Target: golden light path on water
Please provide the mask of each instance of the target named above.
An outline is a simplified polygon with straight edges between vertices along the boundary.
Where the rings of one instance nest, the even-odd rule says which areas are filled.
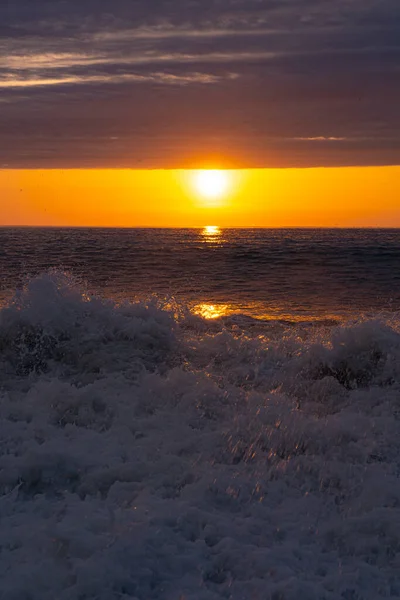
[[[214,320],[223,317],[230,317],[234,315],[238,315],[251,316],[254,320],[254,324],[258,322],[263,322],[302,323],[306,324],[313,323],[319,323],[327,325],[332,325],[343,321],[343,315],[329,314],[323,316],[301,315],[289,313],[283,307],[273,306],[269,311],[260,303],[247,303],[243,306],[227,303],[206,303],[195,304],[192,309],[193,313],[207,320]]]
[[[218,226],[212,225],[208,225],[203,228],[203,229],[201,233],[203,240],[203,241],[211,243],[221,243],[222,241],[222,231],[220,227]]]
[[[191,307],[194,313],[208,320],[212,320],[233,315],[237,315],[242,313],[247,314],[251,314],[258,319],[267,320],[272,320],[278,318],[286,318],[277,307],[271,307],[271,311],[266,312],[265,307],[261,303],[253,302],[249,302],[245,305],[226,302],[217,302],[209,301],[207,302],[201,302]],[[223,231],[218,225],[208,225],[203,227],[200,233],[203,243],[216,247],[223,245],[224,241]]]
[[[193,307],[193,312],[206,319],[216,319],[231,314],[235,311],[235,307],[229,304],[205,303],[201,303]],[[201,231],[202,240],[207,244],[214,245],[220,245],[223,241],[221,227],[214,225],[206,225]]]
[[[207,320],[214,320],[223,317],[241,314],[251,316],[256,320],[265,321],[300,322],[336,321],[341,319],[338,315],[327,315],[321,318],[307,314],[297,314],[287,311],[287,307],[283,305],[271,304],[269,306],[264,302],[260,302],[251,301],[243,303],[219,302],[210,301],[206,302],[200,302],[192,306],[191,310],[196,314]],[[216,225],[207,225],[202,228],[200,233],[203,243],[208,244],[215,247],[223,245],[224,241],[223,229]]]
[[[235,309],[233,305],[225,304],[214,304],[202,303],[194,307],[194,312],[202,317],[206,319],[216,319],[234,313]]]

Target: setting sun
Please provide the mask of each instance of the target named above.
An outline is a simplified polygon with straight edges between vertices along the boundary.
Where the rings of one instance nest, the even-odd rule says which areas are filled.
[[[211,200],[220,200],[227,193],[229,181],[228,175],[225,171],[215,170],[201,170],[195,173],[194,184],[197,191],[202,197]]]

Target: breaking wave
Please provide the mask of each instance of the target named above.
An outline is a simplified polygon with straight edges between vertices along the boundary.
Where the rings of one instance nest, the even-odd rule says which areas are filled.
[[[92,296],[68,274],[52,272],[30,281],[0,313],[0,597],[9,600],[197,599],[349,600],[399,597],[400,537],[399,421],[400,417],[400,337],[398,316],[338,324],[257,322],[236,318],[207,321],[170,302],[117,303]]]

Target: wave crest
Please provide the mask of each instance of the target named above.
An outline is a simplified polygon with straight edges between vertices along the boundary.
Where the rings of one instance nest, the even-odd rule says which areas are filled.
[[[175,327],[173,315],[161,310],[156,303],[118,304],[89,294],[74,278],[67,274],[54,271],[29,281],[15,296],[9,306],[0,312],[0,347],[3,355],[19,375],[25,375],[32,371],[41,372],[62,365],[61,375],[68,366],[77,374],[98,373],[104,371],[125,369],[128,364],[132,371],[153,368],[165,361],[173,349],[175,338]]]

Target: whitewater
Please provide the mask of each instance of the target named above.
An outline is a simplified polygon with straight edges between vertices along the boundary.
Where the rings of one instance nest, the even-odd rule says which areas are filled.
[[[400,322],[398,314],[337,322],[310,322],[262,321],[237,314],[206,321],[179,303],[115,301],[90,292],[70,274],[54,270],[30,279],[0,311],[0,597],[9,600],[157,600],[337,600],[374,600],[400,597],[400,474],[399,457],[400,379]]]

